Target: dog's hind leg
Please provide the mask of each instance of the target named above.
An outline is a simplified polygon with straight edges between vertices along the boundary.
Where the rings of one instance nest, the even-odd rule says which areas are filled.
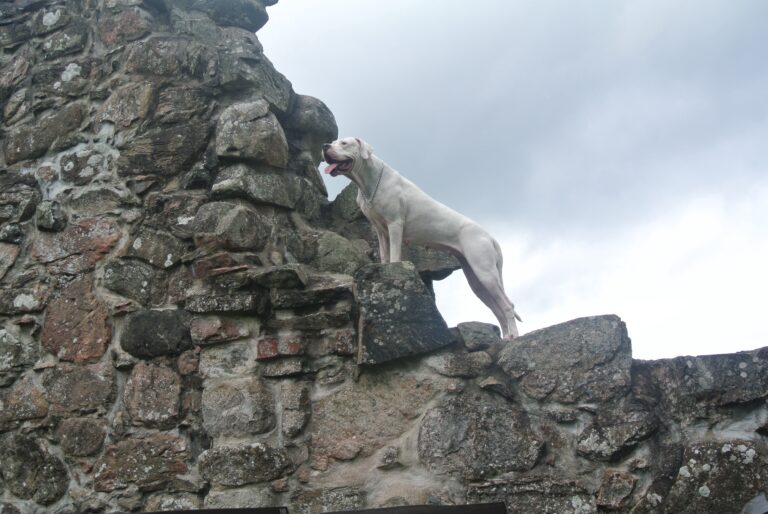
[[[519,335],[515,320],[517,316],[513,304],[504,292],[500,261],[502,257],[498,246],[490,236],[486,236],[481,240],[475,239],[472,243],[464,246],[466,252],[463,256],[462,263],[466,262],[465,273],[475,294],[489,307],[499,321],[504,339],[510,339]]]

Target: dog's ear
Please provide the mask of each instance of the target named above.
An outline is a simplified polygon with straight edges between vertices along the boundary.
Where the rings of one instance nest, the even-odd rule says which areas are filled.
[[[370,144],[364,141],[359,138],[355,138],[359,145],[360,149],[360,156],[364,159],[369,159],[373,153],[373,149]]]

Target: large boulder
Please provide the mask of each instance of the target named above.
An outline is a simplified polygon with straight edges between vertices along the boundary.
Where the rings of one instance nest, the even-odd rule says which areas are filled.
[[[258,100],[253,102],[234,104],[223,111],[218,122],[215,147],[218,155],[227,158],[236,158],[283,168],[288,164],[288,144],[283,129],[275,116],[269,110],[269,103],[264,100]]]
[[[566,403],[589,402],[605,402],[625,396],[629,390],[631,382],[630,371],[632,363],[631,346],[625,325],[615,314],[577,319],[528,333],[508,343],[499,355],[498,364],[508,375],[517,380],[522,391],[531,398]]]

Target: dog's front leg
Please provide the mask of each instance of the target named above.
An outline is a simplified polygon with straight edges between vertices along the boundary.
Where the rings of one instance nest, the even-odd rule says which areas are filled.
[[[403,222],[394,222],[388,224],[388,229],[390,252],[390,262],[395,263],[401,261],[402,255],[403,226]]]
[[[388,231],[382,228],[377,225],[374,225],[375,231],[377,236],[379,247],[379,254],[381,263],[386,263],[390,262],[390,248]]]

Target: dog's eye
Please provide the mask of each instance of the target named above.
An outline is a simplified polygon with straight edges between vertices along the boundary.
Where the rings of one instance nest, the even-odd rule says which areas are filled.
[[[347,145],[347,142],[346,141],[342,141],[341,144],[342,145]]]

